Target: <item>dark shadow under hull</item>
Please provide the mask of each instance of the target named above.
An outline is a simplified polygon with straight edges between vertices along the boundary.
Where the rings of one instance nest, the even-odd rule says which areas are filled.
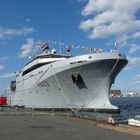
[[[71,108],[73,109],[69,108],[33,108],[34,110],[43,111],[47,111],[62,112],[70,112],[68,111],[77,112],[91,112],[106,113],[118,113],[116,114],[120,113],[120,109],[102,109],[88,108],[81,108],[83,109],[77,108]]]

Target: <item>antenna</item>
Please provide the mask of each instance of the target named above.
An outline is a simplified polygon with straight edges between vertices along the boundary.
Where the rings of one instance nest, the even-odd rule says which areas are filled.
[[[61,55],[61,41],[59,39],[59,51]]]
[[[62,45],[61,40],[61,36],[59,34],[59,42],[58,40],[59,47],[59,51],[61,55],[62,52],[61,43]]]

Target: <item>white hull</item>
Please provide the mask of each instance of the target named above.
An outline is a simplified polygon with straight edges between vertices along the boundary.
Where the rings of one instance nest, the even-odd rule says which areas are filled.
[[[139,126],[140,128],[140,120],[132,119],[128,119],[128,124],[134,126]]]
[[[11,105],[15,105],[28,107],[35,108],[58,109],[73,109],[77,108],[81,109],[108,110],[118,110],[118,107],[112,105],[109,100],[108,95],[111,86],[115,79],[117,75],[126,64],[127,62],[126,58],[115,53],[102,53],[100,54],[93,54],[85,55],[74,57],[59,61],[54,62],[41,67],[28,74],[24,76],[19,75],[19,76],[16,80],[16,92],[12,94],[11,93],[10,102]],[[79,78],[76,82],[76,78]]]

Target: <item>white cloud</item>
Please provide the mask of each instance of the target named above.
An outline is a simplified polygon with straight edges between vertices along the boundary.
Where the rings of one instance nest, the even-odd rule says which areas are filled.
[[[139,67],[140,65],[140,57],[128,57],[128,64],[125,69],[128,69],[126,70],[131,69],[137,67]]]
[[[131,37],[132,38],[139,38],[140,36],[140,31],[138,31],[134,33]]]
[[[129,49],[129,53],[133,53],[139,50],[140,50],[140,46],[136,44],[131,44],[130,48]]]
[[[29,56],[29,55],[32,51],[34,44],[34,40],[32,38],[28,38],[26,43],[21,46],[21,51],[19,55],[20,58],[24,58],[28,56]]]
[[[88,36],[93,39],[96,38],[102,38],[107,37],[112,35],[117,36],[121,36],[127,34],[134,34],[134,32],[140,30],[140,20],[137,20],[136,16],[135,15],[140,8],[140,0],[128,0],[130,1],[125,0],[121,1],[123,0],[89,0],[87,4],[83,10],[81,12],[83,16],[87,16],[90,15],[93,17],[81,22],[80,27],[81,30],[88,31],[89,35]]]
[[[26,22],[31,22],[31,20],[32,19],[28,18],[27,17]]]
[[[137,73],[137,78],[140,78],[140,72],[138,75]]]
[[[0,75],[0,78],[10,78],[15,77],[15,73],[8,73]]]
[[[16,15],[17,18],[23,18],[23,15]]]
[[[0,61],[4,61],[9,59],[9,57],[5,56],[3,57],[2,58],[1,56]]]
[[[87,2],[89,0],[76,0],[79,2]]]
[[[2,65],[0,65],[0,70],[4,69],[4,66]]]
[[[139,78],[135,79],[136,78],[129,80],[125,81],[127,80],[123,81],[118,81],[116,82],[115,80],[115,84],[111,87],[115,88],[114,87],[118,89],[120,89],[124,92],[132,91],[136,91],[136,92],[140,89],[139,85],[140,83],[140,79]]]
[[[127,85],[127,89],[130,89],[134,91],[139,91],[140,89],[139,84],[140,86],[140,80],[138,79],[134,81],[130,81]]]
[[[129,77],[128,77],[124,80],[115,80],[115,84],[111,86],[114,88],[120,89],[123,91],[121,92],[135,91],[135,92],[140,91],[140,85],[139,87],[140,83],[140,73],[135,75],[134,73],[132,78],[131,76]]]
[[[31,33],[35,32],[35,29],[33,28],[25,28],[27,27],[19,29],[5,28],[1,28],[0,26],[0,39],[4,39],[15,36],[23,36],[28,34]]]

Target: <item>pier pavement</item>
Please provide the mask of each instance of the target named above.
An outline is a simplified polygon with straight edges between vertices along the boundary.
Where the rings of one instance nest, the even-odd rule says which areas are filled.
[[[67,116],[59,116],[51,114],[38,114],[38,115],[34,113],[30,114],[29,113],[25,115],[25,113],[19,112],[15,112],[18,114],[8,114],[4,113],[0,115],[0,140],[51,140],[91,140],[95,139],[100,140],[139,140],[140,136],[132,135],[118,132],[110,129],[106,129],[99,127],[96,126],[95,122],[79,119]]]

